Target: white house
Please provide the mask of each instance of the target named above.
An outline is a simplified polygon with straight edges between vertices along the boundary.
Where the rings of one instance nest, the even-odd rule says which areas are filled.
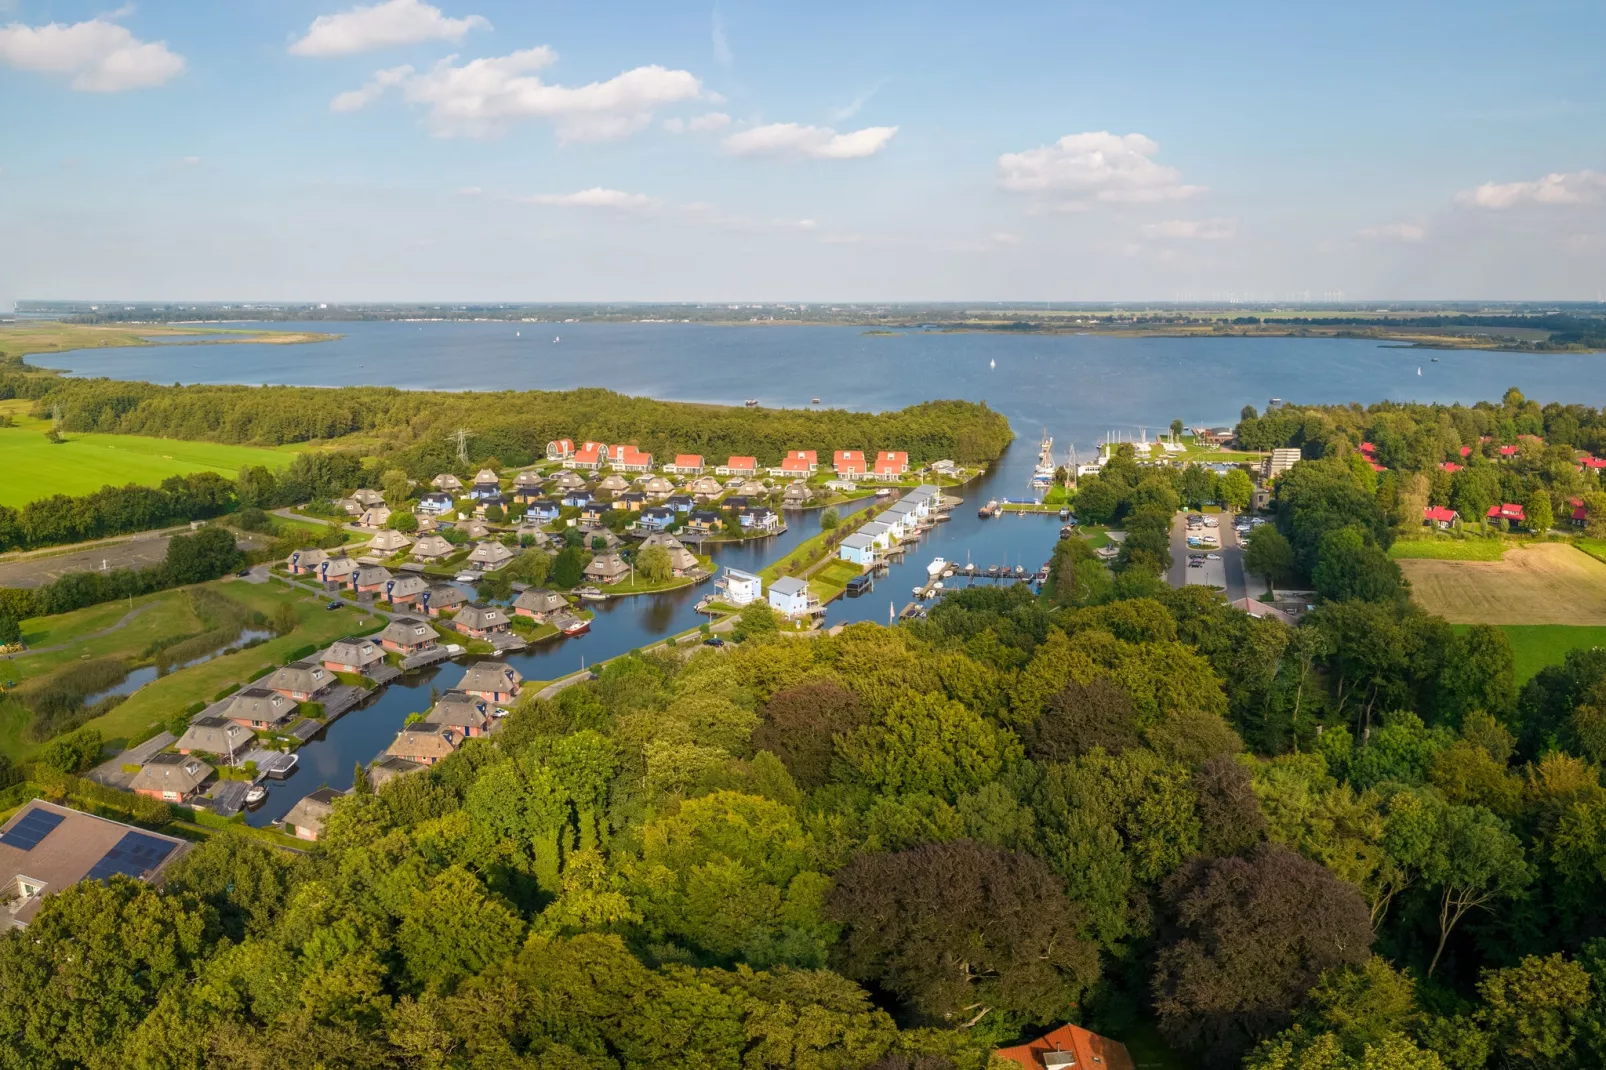
[[[736,606],[745,606],[762,597],[763,587],[761,579],[756,575],[728,567],[716,586],[724,590],[723,601]]]
[[[839,558],[861,566],[868,566],[874,563],[876,543],[872,537],[861,532],[847,536],[839,545]]]
[[[796,619],[806,616],[819,606],[818,599],[811,596],[807,582],[794,577],[783,577],[771,584],[768,590],[769,605],[776,611],[789,618]]]
[[[890,547],[897,537],[897,533],[891,525],[877,521],[870,521],[860,527],[858,533],[870,539],[873,545],[877,548],[885,549]]]
[[[913,520],[900,513],[894,513],[889,510],[879,514],[876,521],[868,522],[864,527],[868,527],[870,523],[877,523],[886,528],[892,539],[897,540],[902,539],[913,526]]]

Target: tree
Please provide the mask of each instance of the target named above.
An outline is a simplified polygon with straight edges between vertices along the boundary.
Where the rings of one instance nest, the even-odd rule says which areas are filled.
[[[562,588],[571,588],[581,583],[584,578],[584,569],[588,561],[588,556],[576,546],[566,546],[554,559],[550,573],[550,578],[554,586]]]
[[[1170,430],[1174,439],[1180,440],[1185,428],[1184,422],[1180,419],[1173,419],[1170,425]]]
[[[1498,718],[1508,717],[1515,710],[1516,698],[1514,657],[1506,631],[1490,625],[1474,624],[1464,633],[1455,635],[1440,672],[1438,692],[1441,712],[1453,724],[1459,724],[1462,718],[1475,710],[1481,710]]]
[[[1270,524],[1264,524],[1252,531],[1249,537],[1243,563],[1246,571],[1264,577],[1269,592],[1273,591],[1277,583],[1285,581],[1292,576],[1294,565],[1294,556],[1292,547],[1278,529]]]
[[[1106,676],[1097,676],[1084,685],[1072,680],[1048,702],[1043,712],[1022,737],[1029,755],[1037,761],[1067,761],[1100,747],[1109,754],[1117,754],[1143,743],[1131,694]]]
[[[1526,503],[1524,512],[1527,526],[1534,534],[1544,536],[1554,525],[1554,517],[1550,495],[1542,489],[1532,494]]]
[[[991,1012],[1040,1023],[1067,1017],[1098,974],[1095,947],[1078,936],[1083,912],[1066,896],[1059,878],[1038,858],[962,840],[922,846],[891,854],[858,854],[839,874],[828,900],[827,915],[844,927],[838,955],[843,973],[856,980],[871,982],[898,996],[926,1021],[972,1025]]]
[[[535,549],[526,549],[505,566],[502,570],[511,577],[533,587],[540,587],[545,583],[554,560],[545,552]]]
[[[640,576],[649,583],[657,584],[667,582],[672,576],[672,567],[668,551],[662,546],[650,546],[638,552],[635,561],[635,567]]]
[[[1254,485],[1249,475],[1240,468],[1232,468],[1222,476],[1219,482],[1219,492],[1222,504],[1232,510],[1240,512],[1248,508],[1253,498]]]
[[[875,792],[891,794],[929,794],[951,801],[997,778],[1007,764],[1021,757],[1020,742],[1006,729],[998,728],[964,705],[938,694],[920,694],[896,700],[883,718],[861,727],[841,742],[838,752],[861,780]]]
[[[1565,960],[1559,952],[1546,957],[1528,956],[1511,968],[1485,971],[1477,987],[1484,1004],[1479,1014],[1507,1065],[1551,1068],[1575,1065],[1575,1046],[1591,1023],[1585,1022],[1591,1000],[1591,977],[1581,964]]]
[[[762,710],[762,719],[753,732],[752,745],[756,750],[772,752],[779,758],[800,788],[812,790],[826,783],[829,778],[837,741],[863,725],[870,716],[855,693],[831,680],[812,680],[775,693]]]
[[[485,516],[487,520],[492,523],[502,523],[506,518],[506,513],[501,505],[493,503],[487,506],[485,510]]]
[[[1585,526],[1586,534],[1593,538],[1606,538],[1606,492],[1596,492],[1583,494],[1584,507],[1587,511]]]
[[[381,490],[386,504],[393,510],[401,510],[411,495],[411,482],[404,471],[397,469],[389,469],[384,472],[380,481]]]
[[[1193,776],[1192,786],[1196,795],[1200,829],[1200,849],[1207,855],[1224,856],[1246,852],[1265,838],[1267,824],[1252,786],[1252,778],[1248,768],[1234,757],[1219,755],[1208,760]]]
[[[353,795],[373,795],[373,789],[365,769],[360,761],[355,764],[352,791]]]
[[[1349,527],[1329,532],[1322,538],[1314,567],[1309,574],[1319,594],[1328,601],[1362,600],[1373,602],[1396,601],[1404,596],[1403,579],[1399,566],[1357,527]]]
[[[820,518],[820,524],[821,530],[826,531],[835,529],[840,523],[840,515],[838,511],[835,507],[828,507],[822,511]]]
[[[1472,909],[1484,907],[1498,899],[1513,896],[1529,882],[1530,872],[1521,843],[1499,818],[1480,806],[1446,805],[1441,811],[1431,850],[1423,863],[1425,883],[1441,890],[1438,915],[1439,940],[1427,972],[1432,977],[1453,929]]]
[[[0,648],[20,643],[23,639],[20,625],[15,618],[0,612]]]
[[[1172,1043],[1198,1051],[1217,1067],[1231,1063],[1251,1044],[1289,1025],[1292,1013],[1325,969],[1365,962],[1372,937],[1366,905],[1355,888],[1339,880],[1331,871],[1280,846],[1261,844],[1244,857],[1198,859],[1180,868],[1162,887],[1166,918],[1160,933],[1153,990],[1161,1031]]]
[[[414,513],[403,510],[392,511],[387,521],[387,527],[393,530],[411,533],[417,531],[419,527],[418,519]]]
[[[482,574],[476,585],[477,593],[480,600],[489,602],[504,601],[512,596],[512,580],[503,569],[493,572]]]
[[[487,890],[475,876],[460,866],[450,866],[421,889],[412,892],[395,939],[409,978],[421,988],[449,989],[456,981],[516,952],[523,934],[523,921],[505,901]]]
[[[172,536],[168,545],[165,561],[165,567],[171,583],[181,585],[197,583],[215,579],[234,569],[242,558],[236,546],[234,535],[225,528],[208,526],[190,535],[181,534]]]
[[[273,629],[277,635],[287,635],[294,631],[299,625],[299,619],[294,603],[282,603],[275,608],[273,619]]]

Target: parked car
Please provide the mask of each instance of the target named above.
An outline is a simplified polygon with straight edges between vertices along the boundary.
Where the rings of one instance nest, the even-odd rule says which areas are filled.
[[[345,603],[340,600],[333,600],[326,605],[326,610],[337,610],[343,607]]]
[[[703,645],[717,648],[725,645],[725,641],[721,638],[717,636],[711,636],[703,641]]]
[[[1191,560],[1188,564],[1188,568],[1204,568],[1204,562],[1199,560]]]
[[[1213,553],[1205,554],[1206,560],[1222,560],[1221,555]]]

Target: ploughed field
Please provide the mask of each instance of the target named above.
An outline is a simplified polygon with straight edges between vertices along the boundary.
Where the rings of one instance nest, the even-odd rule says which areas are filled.
[[[1456,624],[1532,625],[1606,625],[1606,564],[1565,543],[1537,543],[1511,549],[1498,560],[1444,560],[1405,558],[1397,561],[1412,585],[1412,597],[1427,611]]]

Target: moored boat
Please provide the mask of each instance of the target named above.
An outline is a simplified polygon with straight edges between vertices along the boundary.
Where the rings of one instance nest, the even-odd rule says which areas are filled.
[[[245,796],[245,801],[246,805],[251,806],[257,805],[266,799],[268,792],[266,788],[259,784],[253,784],[248,790]]]
[[[602,590],[593,586],[584,586],[586,587],[577,588],[574,593],[581,599],[585,601],[602,601],[606,600],[607,596]]]
[[[946,560],[940,556],[935,558],[928,564],[927,569],[928,576],[935,578],[941,575],[948,564]]]
[[[559,628],[563,635],[572,637],[583,634],[589,631],[590,627],[590,622],[585,619],[576,617]]]

